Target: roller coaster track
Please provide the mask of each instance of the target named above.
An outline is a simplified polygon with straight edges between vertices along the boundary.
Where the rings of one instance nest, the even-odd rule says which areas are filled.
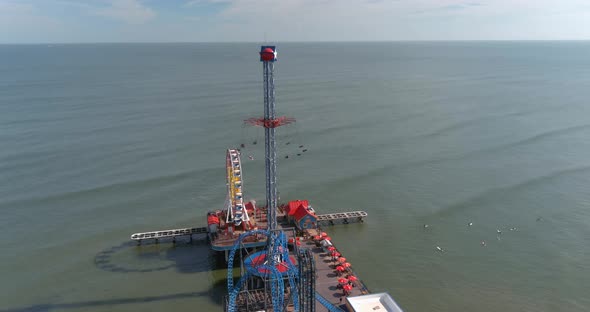
[[[243,239],[249,236],[256,235],[274,236],[274,246],[268,246],[271,251],[269,257],[279,256],[285,259],[288,268],[286,274],[289,282],[291,297],[296,312],[300,310],[299,286],[297,282],[299,278],[297,269],[289,260],[289,253],[286,235],[281,231],[275,231],[255,230],[241,234],[234,244],[228,258],[228,272],[227,279],[228,293],[227,312],[237,312],[236,301],[237,297],[251,276],[260,274],[260,272],[264,272],[265,286],[270,288],[271,294],[272,306],[275,311],[284,311],[291,298],[285,298],[285,284],[284,275],[277,269],[272,260],[253,267],[248,267],[235,286],[233,282],[233,264],[236,252],[240,249]]]
[[[315,297],[318,302],[319,302],[331,312],[344,312],[343,310],[337,307],[331,303],[325,298],[318,293],[316,291]]]
[[[315,263],[313,255],[309,249],[303,249],[298,253],[299,275],[299,296],[300,312],[315,312]]]

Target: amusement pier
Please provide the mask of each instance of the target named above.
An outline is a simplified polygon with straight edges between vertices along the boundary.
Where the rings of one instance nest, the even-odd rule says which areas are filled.
[[[354,271],[354,267],[340,251],[324,228],[331,225],[364,222],[367,212],[358,211],[318,214],[307,200],[293,200],[282,204],[278,202],[277,179],[277,159],[275,131],[281,126],[295,122],[294,118],[275,115],[274,65],[277,60],[276,46],[261,46],[260,59],[263,66],[264,116],[245,120],[247,124],[264,128],[265,143],[266,201],[264,206],[257,206],[255,201],[245,201],[240,149],[228,149],[226,153],[227,198],[224,209],[207,212],[207,227],[175,229],[136,233],[130,237],[139,244],[143,242],[158,242],[163,239],[171,239],[174,243],[178,237],[187,236],[192,240],[196,234],[207,238],[213,251],[228,264],[227,293],[223,302],[224,311],[232,312],[279,311],[300,311],[304,312],[323,311],[337,312],[342,311],[398,312],[402,311],[388,293],[371,293]],[[234,279],[234,271],[239,268],[240,279]]]

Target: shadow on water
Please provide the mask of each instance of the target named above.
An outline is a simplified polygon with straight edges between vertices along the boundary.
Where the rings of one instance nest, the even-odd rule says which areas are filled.
[[[60,311],[70,309],[77,309],[109,306],[142,303],[157,302],[169,300],[174,300],[201,297],[208,297],[212,302],[221,306],[224,294],[225,294],[227,285],[227,279],[223,279],[215,282],[208,291],[188,292],[157,296],[152,296],[128,298],[111,299],[103,300],[94,300],[65,303],[47,303],[30,305],[30,306],[0,310],[0,312],[47,312]]]
[[[54,303],[38,304],[22,307],[3,309],[0,312],[50,312],[71,309],[79,309],[96,307],[122,305],[139,304],[154,302],[183,299],[195,297],[208,297],[212,302],[221,306],[223,298],[226,292],[227,283],[227,279],[223,279],[215,282],[208,291],[178,293],[158,296],[153,296],[126,298],[99,300],[95,300],[66,303]]]
[[[180,299],[194,297],[200,297],[209,296],[215,293],[208,291],[201,292],[190,292],[156,296],[152,296],[128,298],[111,299],[103,300],[94,300],[68,303],[44,304],[39,304],[23,307],[13,308],[4,310],[0,310],[0,312],[45,312],[68,309],[78,309],[90,307],[95,307],[116,305],[120,305],[140,303],[158,302],[160,301]],[[215,302],[221,303],[221,299]]]
[[[226,268],[209,248],[205,241],[194,240],[193,242],[177,241],[176,244],[168,243],[144,245],[139,246],[133,242],[126,242],[99,252],[95,257],[94,261],[97,268],[107,271],[120,273],[143,272],[152,272],[166,270],[172,268],[184,273],[194,273]],[[220,279],[210,286],[209,290],[197,292],[187,292],[155,296],[110,299],[63,303],[50,303],[34,304],[29,306],[1,309],[0,312],[50,312],[71,309],[81,309],[95,307],[138,304],[171,300],[185,299],[195,297],[208,297],[214,304],[222,305],[222,301],[227,289],[227,279]],[[163,262],[172,262],[169,264],[157,264]],[[128,257],[119,257],[123,255]],[[147,261],[147,268],[145,263]]]
[[[148,244],[138,245],[133,242],[124,242],[119,245],[111,247],[100,252],[95,256],[94,261],[96,267],[105,271],[121,273],[127,273],[138,272],[143,273],[167,270],[172,268],[183,273],[191,273],[204,272],[220,268],[215,253],[211,251],[209,247],[204,240],[193,240],[193,242],[183,241],[178,240],[174,244],[170,242],[155,244]]]

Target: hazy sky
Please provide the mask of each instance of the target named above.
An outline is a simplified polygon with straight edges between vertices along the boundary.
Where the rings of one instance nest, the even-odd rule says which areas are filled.
[[[531,40],[590,39],[590,0],[0,0],[0,43],[63,42],[138,42],[251,41],[255,42],[268,41],[337,41],[392,40]]]

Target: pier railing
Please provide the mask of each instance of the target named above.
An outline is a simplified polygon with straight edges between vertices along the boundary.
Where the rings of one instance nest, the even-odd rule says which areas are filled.
[[[363,218],[369,215],[364,211],[351,211],[353,212],[348,212],[334,213],[317,215],[317,223],[324,223],[332,225],[336,222],[340,222],[346,224],[353,222],[363,222]]]
[[[167,238],[171,238],[175,239],[176,237],[185,236],[190,236],[192,241],[192,235],[197,234],[207,234],[208,232],[207,227],[197,227],[195,228],[186,228],[178,229],[162,230],[146,232],[139,233],[135,233],[131,235],[131,239],[139,242],[140,244],[142,240],[153,239],[157,241],[158,239]]]

